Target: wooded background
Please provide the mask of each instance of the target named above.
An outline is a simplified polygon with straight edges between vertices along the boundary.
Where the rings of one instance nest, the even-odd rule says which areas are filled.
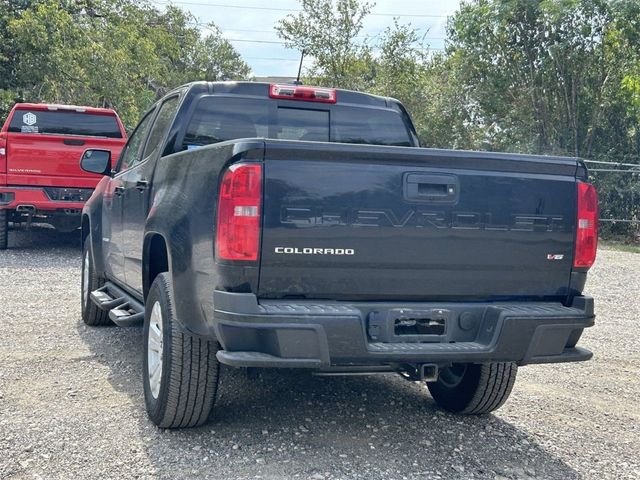
[[[300,50],[314,60],[304,73],[305,83],[367,91],[400,99],[411,113],[424,146],[433,147],[579,156],[587,159],[601,197],[602,235],[637,240],[640,234],[640,6],[639,0],[467,0],[448,21],[445,51],[432,51],[415,28],[397,21],[377,37],[361,37],[363,22],[374,4],[358,0],[301,0],[301,12],[284,16],[275,29],[287,46]],[[69,103],[116,108],[128,128],[132,128],[146,108],[169,89],[189,81],[251,79],[251,69],[214,24],[201,25],[191,14],[175,6],[159,9],[155,4],[129,0],[1,1],[0,6],[0,120],[16,101]]]

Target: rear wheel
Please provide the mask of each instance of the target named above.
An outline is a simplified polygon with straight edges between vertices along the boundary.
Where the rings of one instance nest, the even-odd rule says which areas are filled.
[[[483,414],[491,412],[499,408],[506,401],[512,390],[517,375],[517,364],[510,362],[504,363],[472,364],[454,364],[450,367],[442,369],[436,382],[426,383],[432,396],[438,405],[444,409],[454,413],[467,414]]]
[[[8,210],[0,210],[0,250],[5,250],[8,246]]]
[[[99,308],[90,298],[91,292],[103,286],[105,282],[104,278],[96,273],[93,261],[91,235],[85,239],[83,250],[81,280],[81,302],[82,316],[84,323],[90,326],[96,326],[109,325],[113,324],[108,316],[108,312]]]
[[[177,325],[170,275],[161,272],[155,279],[150,289],[145,307],[143,370],[143,378],[145,401],[149,417],[160,428],[171,428],[194,427],[205,423],[213,407],[217,390],[219,366],[216,356],[218,348],[217,342],[192,336],[180,330]]]

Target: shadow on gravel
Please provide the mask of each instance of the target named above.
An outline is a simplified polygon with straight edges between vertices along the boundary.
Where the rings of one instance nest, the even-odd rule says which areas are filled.
[[[111,371],[109,381],[115,390],[128,394],[134,407],[131,429],[137,429],[146,446],[146,454],[162,478],[204,477],[209,478],[318,479],[488,478],[492,479],[549,478],[567,479],[580,478],[577,473],[536,442],[534,438],[496,416],[466,417],[454,416],[438,410],[424,387],[406,381],[395,375],[360,377],[316,377],[304,371],[265,370],[256,375],[248,375],[246,371],[222,368],[221,385],[213,417],[207,426],[189,430],[162,431],[152,426],[146,417],[141,382],[141,328],[86,328],[80,320],[77,331],[100,363],[108,366]]]
[[[10,229],[8,240],[8,250],[18,252],[41,251],[45,251],[49,249],[76,249],[80,254],[81,238],[80,230],[72,232],[65,233],[57,231],[46,225],[33,225],[31,229],[17,228]]]

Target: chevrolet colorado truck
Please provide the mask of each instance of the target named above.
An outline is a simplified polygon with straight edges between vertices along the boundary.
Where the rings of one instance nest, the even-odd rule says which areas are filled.
[[[50,224],[60,231],[72,231],[80,228],[80,217],[82,208],[100,179],[98,175],[85,173],[79,167],[79,159],[87,148],[109,149],[115,159],[126,142],[126,132],[116,113],[108,109],[64,105],[19,103],[14,106],[0,132],[0,249],[7,249],[9,223],[30,225],[32,221]]]
[[[81,159],[82,169],[105,175],[83,210],[82,316],[87,325],[143,323],[143,379],[146,407],[152,422],[163,428],[198,426],[207,420],[215,401],[220,363],[233,367],[306,368],[320,375],[396,372],[413,381],[425,382],[437,405],[460,414],[484,414],[501,406],[511,392],[519,365],[589,360],[591,352],[576,345],[584,329],[594,324],[593,299],[582,294],[588,270],[596,256],[598,212],[597,196],[580,159],[420,148],[410,117],[397,100],[350,91],[291,85],[198,82],[178,88],[156,103],[140,121],[112,171],[109,151],[88,150]]]

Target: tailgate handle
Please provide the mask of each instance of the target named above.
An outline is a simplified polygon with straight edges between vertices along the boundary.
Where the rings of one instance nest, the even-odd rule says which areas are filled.
[[[407,173],[404,178],[404,196],[406,200],[412,201],[436,203],[457,203],[459,192],[459,182],[457,177],[453,175],[413,173]]]
[[[418,196],[439,197],[444,197],[448,195],[448,184],[424,183],[418,183]]]
[[[82,146],[85,145],[85,141],[84,140],[74,139],[64,139],[63,142],[66,145]]]

